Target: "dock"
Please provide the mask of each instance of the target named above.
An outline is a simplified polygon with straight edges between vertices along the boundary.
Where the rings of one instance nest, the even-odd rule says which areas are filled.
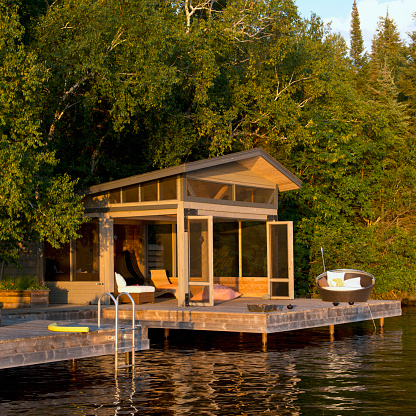
[[[366,303],[357,303],[353,305],[342,303],[337,306],[319,299],[269,300],[265,301],[257,298],[239,298],[212,306],[186,307],[178,307],[175,299],[136,306],[136,319],[144,326],[151,328],[176,329],[237,332],[268,334],[295,330],[308,329],[376,319],[382,319],[401,315],[401,301],[371,300]],[[249,312],[247,305],[260,303],[277,305],[279,310],[272,312]],[[120,311],[120,318],[127,318],[129,311],[128,305],[122,305]],[[103,316],[111,319],[114,315],[114,311],[109,308],[104,311]],[[288,305],[292,305],[292,309],[288,309]]]
[[[148,328],[164,329],[166,334],[170,330],[180,329],[185,330],[237,332],[257,333],[262,334],[264,345],[268,334],[321,327],[328,327],[332,334],[336,325],[371,320],[379,320],[382,327],[385,318],[401,316],[401,301],[371,300],[366,303],[332,305],[319,299],[270,300],[266,301],[256,298],[240,298],[210,306],[178,307],[176,299],[164,298],[155,302],[136,305],[135,311],[137,331],[136,351],[149,349]],[[76,306],[66,305],[55,306],[51,305],[47,308],[22,310],[16,309],[2,310],[2,325],[0,329],[0,369],[14,367],[106,355],[115,354],[114,330],[115,306],[105,306],[102,310],[103,326],[98,330],[97,323],[97,305]],[[48,326],[51,322],[60,325],[88,325],[91,330],[86,333],[58,333],[49,331]],[[250,312],[247,305],[265,303],[275,305],[277,310],[271,312]],[[131,305],[126,304],[119,307],[119,317],[122,321],[131,319]]]
[[[2,310],[2,325],[0,329],[0,369],[47,363],[115,354],[115,335],[114,320],[111,324],[104,320],[99,330],[97,323],[97,306],[81,307],[65,306],[37,309],[16,309]],[[150,345],[147,328],[137,324],[136,331],[136,340],[135,351],[148,350]],[[89,332],[53,332],[48,329],[49,325],[54,323],[60,326],[88,326]],[[131,340],[125,339],[122,346],[131,346]]]

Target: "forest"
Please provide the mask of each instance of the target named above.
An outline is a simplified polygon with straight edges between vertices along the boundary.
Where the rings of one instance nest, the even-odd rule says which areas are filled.
[[[0,0],[0,261],[13,262],[26,242],[41,238],[56,247],[74,237],[83,219],[82,196],[77,192],[87,186],[192,161],[259,147],[263,149],[304,181],[302,190],[280,194],[279,219],[295,221],[295,276],[297,296],[309,294],[314,277],[322,271],[321,246],[325,249],[326,268],[355,268],[368,271],[377,277],[375,295],[383,299],[416,295],[416,144],[416,30],[403,39],[390,15],[380,16],[370,51],[365,51],[356,1],[351,1],[351,42],[347,42],[316,15],[300,17],[295,0]]]

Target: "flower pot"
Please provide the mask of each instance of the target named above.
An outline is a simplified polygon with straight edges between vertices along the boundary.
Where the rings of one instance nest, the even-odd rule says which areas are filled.
[[[0,305],[3,309],[14,308],[26,308],[47,307],[49,304],[49,290],[0,290]]]

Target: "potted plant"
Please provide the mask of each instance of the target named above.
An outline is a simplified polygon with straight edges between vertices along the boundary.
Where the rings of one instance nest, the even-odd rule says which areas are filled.
[[[49,289],[45,286],[39,283],[36,277],[27,276],[21,275],[23,276],[11,277],[4,277],[0,282],[0,306],[4,309],[13,308],[28,307],[26,308],[47,307],[49,304]]]

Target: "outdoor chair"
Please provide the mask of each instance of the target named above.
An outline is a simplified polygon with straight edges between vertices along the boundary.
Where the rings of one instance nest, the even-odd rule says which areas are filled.
[[[167,275],[166,270],[162,269],[157,270],[150,270],[151,276],[151,280],[156,289],[155,295],[156,297],[161,296],[167,293],[172,293],[177,299],[177,294],[178,284],[172,284],[169,279]]]
[[[155,295],[155,287],[148,285],[133,285],[131,286],[127,285],[126,281],[120,273],[115,273],[115,276],[117,288],[115,295],[117,296],[123,292],[130,294],[136,304],[147,303],[153,303]],[[120,295],[120,303],[129,303],[130,299],[125,295]]]

